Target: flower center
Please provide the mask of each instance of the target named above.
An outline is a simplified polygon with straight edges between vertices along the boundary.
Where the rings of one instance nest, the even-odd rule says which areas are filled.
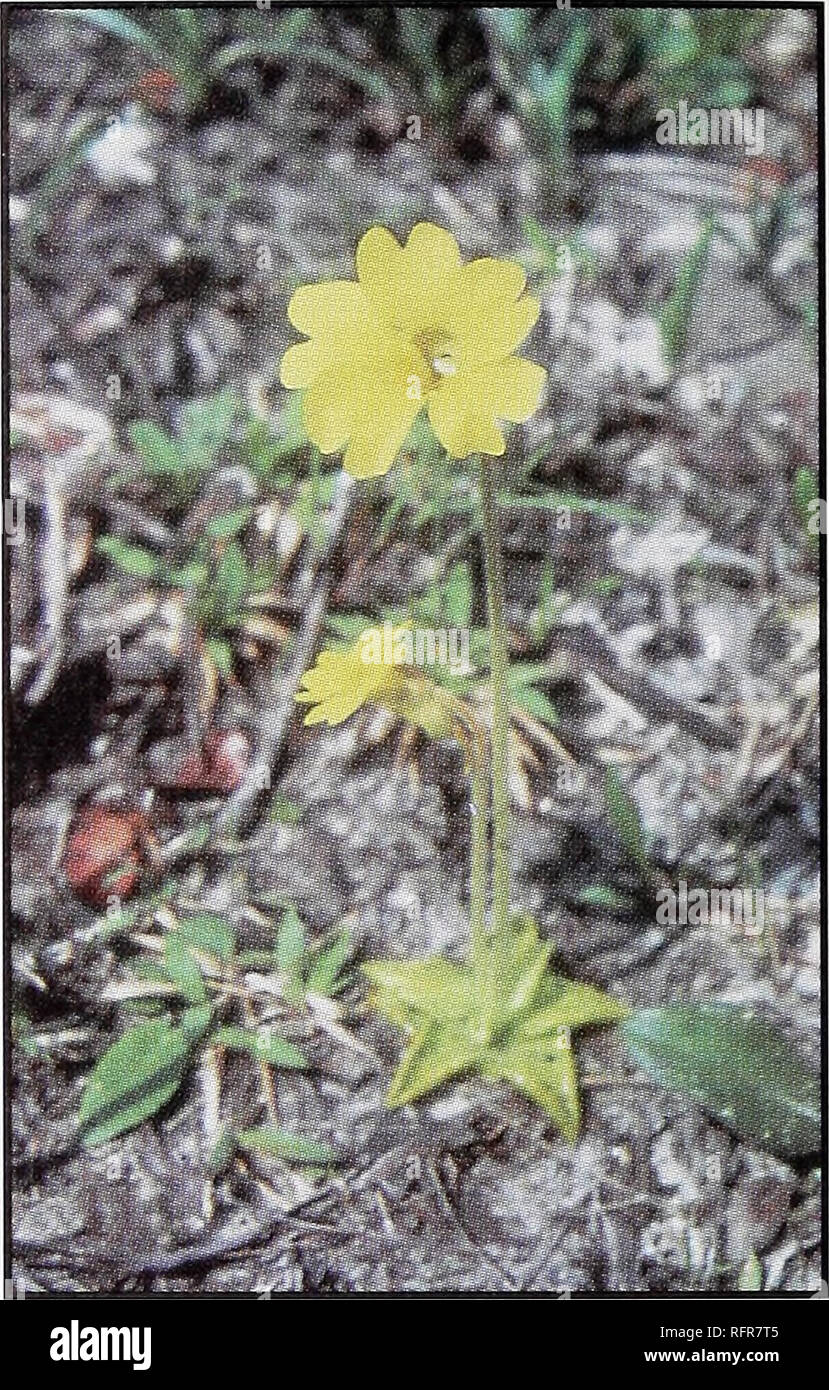
[[[455,343],[441,330],[429,330],[416,335],[415,342],[434,373],[439,377],[447,377],[455,375],[458,370],[458,355]]]

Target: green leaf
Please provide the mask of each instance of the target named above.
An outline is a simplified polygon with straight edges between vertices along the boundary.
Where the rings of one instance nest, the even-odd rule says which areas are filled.
[[[539,495],[508,492],[502,494],[502,503],[507,504],[512,508],[558,512],[565,507],[572,512],[594,515],[610,520],[637,523],[645,523],[651,519],[647,513],[624,504],[606,502],[574,494],[548,490]]]
[[[173,48],[183,47],[191,60],[196,61],[202,54],[206,41],[206,34],[200,17],[193,9],[179,8],[157,12],[156,19],[157,24],[163,19],[170,21],[177,31],[178,43],[174,31]]]
[[[273,1126],[262,1126],[240,1132],[237,1136],[237,1143],[241,1148],[255,1151],[287,1160],[313,1164],[327,1164],[336,1161],[336,1155],[328,1145],[290,1133]]]
[[[163,430],[151,421],[136,421],[129,426],[129,433],[133,446],[146,466],[149,472],[160,475],[180,475],[186,468],[186,461],[176,441]]]
[[[393,999],[403,1006],[404,1012],[411,1009],[429,1019],[449,1021],[462,1019],[475,1012],[479,1004],[478,992],[474,973],[467,967],[458,965],[439,957],[422,960],[406,961],[383,959],[368,961],[361,967],[377,994],[377,1006],[384,1012],[383,1004]]]
[[[179,935],[191,945],[220,960],[227,961],[232,959],[236,946],[235,933],[224,917],[210,913],[200,913],[179,921]]]
[[[522,221],[521,227],[523,234],[530,246],[537,254],[539,260],[546,270],[551,270],[555,267],[560,243],[556,242],[538,220],[533,216],[526,216]]]
[[[516,58],[526,51],[530,40],[530,28],[532,13],[529,9],[510,7],[489,9],[487,15],[493,30],[499,40]]]
[[[298,45],[294,51],[294,60],[298,65],[306,63],[344,79],[381,101],[389,102],[395,100],[395,91],[381,74],[372,67],[355,61],[350,57],[322,44],[305,42]]]
[[[338,648],[352,645],[367,628],[375,625],[375,619],[367,614],[361,613],[330,613],[326,619],[326,630],[332,634]],[[393,619],[399,619],[396,612]]]
[[[407,1104],[440,1085],[452,1077],[467,1071],[475,1065],[481,1053],[480,1042],[473,1039],[465,1028],[443,1023],[429,1022],[417,1031],[405,1051],[390,1085],[386,1100],[387,1106],[396,1107]]]
[[[505,1080],[526,1094],[550,1116],[566,1139],[573,1143],[578,1135],[580,1116],[577,1076],[572,1051],[567,1047],[557,1048],[553,1054],[540,1053],[530,1046],[515,1045],[501,1050],[491,1050],[482,1061],[480,1069],[483,1075]]]
[[[645,840],[638,809],[635,803],[625,790],[615,768],[608,768],[606,772],[604,790],[610,818],[627,852],[645,874],[650,872]]]
[[[303,8],[290,12],[284,12],[275,35],[270,31],[267,37],[262,35],[254,39],[245,38],[225,44],[219,52],[212,57],[210,66],[212,74],[216,76],[239,63],[269,56],[280,56],[293,50],[297,41],[313,19],[311,11]]]
[[[183,1012],[180,1022],[180,1029],[187,1039],[191,1046],[200,1041],[211,1025],[212,1019],[212,1008],[210,1004],[206,1004],[189,1007]]]
[[[473,600],[473,588],[468,566],[463,561],[452,566],[443,586],[443,601],[448,625],[462,629],[466,629],[470,626]]]
[[[510,690],[510,702],[513,707],[521,708],[549,727],[554,728],[558,725],[558,714],[555,706],[546,694],[529,684],[519,684]]]
[[[234,658],[232,646],[226,641],[220,638],[210,637],[205,640],[205,648],[218,671],[227,679],[232,678],[234,671]]]
[[[793,501],[795,512],[808,537],[811,544],[815,546],[819,545],[819,532],[814,527],[814,518],[817,512],[813,505],[819,496],[818,480],[812,470],[805,466],[798,469],[793,486]]]
[[[666,354],[674,364],[683,356],[686,348],[689,328],[697,294],[707,260],[714,233],[714,219],[709,217],[705,221],[696,242],[685,255],[673,289],[662,309],[659,318],[660,330]]]
[[[547,148],[548,155],[556,169],[560,168],[568,155],[572,114],[571,107],[574,83],[578,71],[585,59],[591,43],[590,31],[587,24],[578,24],[557,55],[555,68],[550,68],[541,60],[530,65],[527,81],[534,98],[531,113]]]
[[[630,1008],[619,1000],[586,984],[556,978],[550,982],[550,989],[556,991],[553,1002],[533,1013],[520,1024],[521,1037],[532,1038],[557,1034],[560,1029],[573,1029],[596,1024],[616,1022],[630,1014]]]
[[[225,549],[216,571],[215,584],[221,596],[226,615],[231,617],[239,611],[247,595],[250,585],[250,571],[241,548],[234,542],[230,542]]]
[[[232,1125],[223,1125],[207,1157],[207,1168],[212,1176],[217,1176],[225,1170],[233,1157],[237,1147],[237,1135]]]
[[[139,901],[122,907],[115,911],[107,911],[95,924],[94,932],[96,941],[105,941],[124,933],[134,926],[146,904]]]
[[[59,9],[57,13],[83,22],[98,28],[142,50],[166,67],[169,62],[169,56],[151,33],[130,19],[119,10],[71,8]]]
[[[217,1030],[210,1039],[211,1045],[220,1045],[227,1048],[244,1051],[272,1065],[294,1069],[306,1069],[308,1065],[307,1060],[302,1052],[292,1044],[280,1038],[237,1027],[224,1027]]]
[[[276,945],[276,957],[278,969],[290,974],[302,959],[306,948],[305,928],[294,908],[286,909],[278,929]]]
[[[536,607],[532,620],[531,628],[533,640],[536,645],[543,644],[555,624],[556,618],[567,600],[559,601],[556,584],[554,568],[547,558],[543,562],[539,582]]]
[[[189,464],[194,464],[202,470],[210,466],[218,450],[229,438],[241,402],[233,390],[227,388],[212,396],[189,402],[181,411],[179,436],[181,447]]]
[[[819,1151],[821,1136],[819,1077],[797,1055],[784,1035],[745,1007],[723,1003],[673,1005],[636,1012],[623,1023],[620,1031],[636,1064],[665,1087],[688,1096],[738,1134],[761,1147],[787,1157],[801,1157]]]
[[[37,186],[25,226],[25,236],[29,242],[44,230],[61,194],[65,193],[67,185],[90,151],[107,129],[108,117],[104,115],[84,117],[63,148],[56,152],[45,173]]]
[[[619,911],[631,908],[631,899],[620,894],[610,885],[598,884],[592,884],[581,889],[576,897],[576,902],[580,905],[605,909],[612,911]]]
[[[215,517],[207,524],[207,534],[216,539],[228,539],[237,536],[247,525],[254,513],[255,508],[248,505],[233,510]]]
[[[184,1032],[163,1021],[151,1021],[132,1028],[105,1052],[86,1081],[78,1118],[84,1144],[90,1146],[103,1142],[134,1127],[160,1110],[175,1094],[181,1085],[189,1057],[190,1043]]]
[[[123,572],[135,577],[148,578],[158,577],[161,567],[161,563],[157,556],[144,548],[129,544],[113,536],[101,536],[96,542],[96,550],[105,555]]]
[[[164,936],[164,968],[167,975],[188,1002],[195,1005],[203,1004],[208,998],[200,969],[190,950],[186,938],[177,931]]]
[[[207,583],[210,573],[207,563],[194,561],[183,566],[172,570],[169,574],[169,582],[172,587],[190,590],[201,588]]]
[[[317,953],[305,978],[305,990],[311,994],[332,995],[343,988],[341,973],[351,951],[351,934],[346,928],[342,928],[336,935],[332,942]]]

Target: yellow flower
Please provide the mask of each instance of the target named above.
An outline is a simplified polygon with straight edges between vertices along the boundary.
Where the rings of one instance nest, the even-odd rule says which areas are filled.
[[[398,667],[381,662],[367,661],[362,639],[355,646],[345,651],[324,650],[319,654],[315,666],[304,674],[301,688],[295,696],[296,701],[312,705],[304,720],[306,726],[326,722],[332,726],[341,723],[369,701],[381,702],[384,695],[391,698],[402,691],[406,681]]]
[[[313,667],[302,676],[302,687],[295,697],[296,701],[311,705],[304,721],[306,726],[326,722],[332,726],[343,722],[364,705],[370,702],[381,705],[398,717],[419,728],[435,739],[452,736],[467,747],[469,716],[464,704],[406,663],[408,650],[404,639],[411,634],[407,624],[393,629],[389,623],[382,633],[376,628],[367,629],[352,648],[342,651],[322,650]]]
[[[356,254],[357,281],[330,281],[298,288],[288,305],[289,322],[308,339],[289,348],[282,359],[280,376],[283,386],[304,389],[304,419],[309,438],[325,455],[345,450],[344,467],[358,479],[388,472],[419,411],[425,406],[434,432],[451,457],[462,458],[474,453],[502,455],[506,445],[498,422],[523,422],[537,409],[547,373],[541,366],[512,354],[537,322],[539,303],[524,292],[525,274],[519,265],[489,257],[462,264],[458,244],[448,232],[428,222],[416,225],[403,248],[385,227],[373,227],[362,238]]]

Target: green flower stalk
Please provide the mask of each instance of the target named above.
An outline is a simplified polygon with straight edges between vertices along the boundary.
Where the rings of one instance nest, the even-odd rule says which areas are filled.
[[[509,932],[509,840],[510,836],[508,659],[503,558],[498,534],[494,483],[489,466],[480,459],[478,466],[482,515],[482,530],[486,573],[492,697],[492,809],[493,827],[492,894],[493,940],[490,953],[490,1017],[496,1012]]]

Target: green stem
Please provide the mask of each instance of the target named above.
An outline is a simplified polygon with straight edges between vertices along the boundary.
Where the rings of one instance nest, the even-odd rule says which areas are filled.
[[[486,574],[489,623],[491,678],[493,707],[492,722],[493,909],[493,932],[497,943],[503,942],[509,934],[509,839],[508,734],[509,724],[507,635],[506,631],[503,560],[498,536],[495,491],[491,465],[479,458],[478,465],[482,511],[482,529]]]
[[[486,919],[489,849],[488,840],[489,800],[489,768],[486,744],[484,738],[476,738],[471,756],[470,776],[471,780],[471,816],[470,895],[471,954],[473,964],[478,967],[484,963],[487,948]]]

